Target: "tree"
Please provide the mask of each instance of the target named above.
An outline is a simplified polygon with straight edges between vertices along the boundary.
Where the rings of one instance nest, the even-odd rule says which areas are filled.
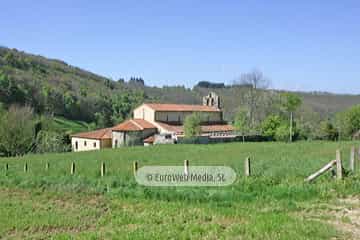
[[[242,74],[239,79],[235,80],[233,85],[236,86],[243,86],[247,87],[248,91],[246,95],[246,99],[247,105],[249,109],[249,115],[250,123],[251,127],[254,127],[258,119],[256,119],[255,115],[257,111],[259,106],[259,102],[261,98],[263,93],[262,89],[265,89],[269,87],[270,83],[270,81],[266,78],[264,76],[262,72],[258,70],[254,70],[254,71],[247,73]]]
[[[190,138],[191,137],[197,136],[201,134],[201,118],[200,114],[196,113],[193,113],[185,118],[184,125],[184,130],[185,136]]]
[[[11,156],[22,155],[30,151],[34,145],[35,131],[35,123],[34,119],[33,110],[29,107],[11,106],[8,111],[0,116],[0,151],[6,156]]]
[[[261,126],[262,132],[263,135],[270,138],[272,140],[274,140],[277,132],[277,130],[281,125],[283,121],[279,115],[270,115],[263,121]]]
[[[58,152],[63,152],[68,151],[71,149],[70,145],[65,144],[64,137],[64,135],[56,132],[48,131],[40,131],[36,138],[36,151],[37,153]]]
[[[284,93],[281,95],[282,101],[282,106],[285,111],[290,114],[289,121],[290,122],[289,129],[289,139],[291,143],[293,139],[293,115],[295,110],[302,104],[302,100],[301,99],[298,95],[291,93]]]
[[[337,114],[336,119],[337,127],[339,131],[341,136],[350,139],[354,133],[358,132],[360,129],[360,105],[356,105],[343,112]]]
[[[103,112],[96,112],[95,115],[95,120],[97,127],[101,128],[105,128],[110,126],[114,124],[112,124],[111,113],[110,113],[106,111],[101,111]]]
[[[5,110],[3,105],[4,104],[0,102],[0,116],[2,116],[4,114]]]
[[[283,124],[277,128],[275,134],[275,139],[278,141],[283,141],[285,142],[290,139],[288,137],[290,127],[289,126],[288,124]]]
[[[239,85],[242,86],[248,86],[252,88],[253,89],[266,89],[269,87],[270,83],[270,82],[264,75],[260,70],[254,69],[256,70],[250,71],[252,72],[242,74],[239,79],[235,80],[234,83],[235,86]]]
[[[202,81],[198,82],[195,86],[196,89],[196,87],[201,88],[225,88],[225,84],[223,83],[215,83],[207,81]]]
[[[319,126],[321,122],[321,117],[319,113],[314,111],[312,107],[304,105],[305,106],[298,107],[300,108],[296,111],[297,113],[297,117],[296,122],[297,128],[299,132],[299,138],[303,140],[310,140],[316,139],[320,138],[318,136],[322,134],[320,133],[319,132]]]
[[[234,121],[234,126],[235,130],[239,132],[242,136],[243,140],[244,143],[245,141],[245,134],[247,134],[250,128],[249,125],[249,117],[248,110],[242,108],[241,107],[237,113],[236,113]]]
[[[129,92],[126,92],[112,96],[111,100],[111,104],[110,104],[112,109],[110,109],[112,115],[111,118],[113,124],[117,124],[121,122],[125,119],[129,117],[133,109],[144,101],[145,97],[145,93],[142,91],[133,91]]]
[[[25,92],[21,89],[19,87],[14,80],[9,77],[9,76],[5,74],[0,71],[0,101],[5,103],[7,104],[16,103],[23,104],[25,101]]]
[[[334,141],[338,138],[338,132],[334,126],[330,121],[324,121],[320,123],[320,139]]]

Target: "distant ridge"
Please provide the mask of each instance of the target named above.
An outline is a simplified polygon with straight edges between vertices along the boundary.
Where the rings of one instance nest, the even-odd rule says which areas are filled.
[[[121,94],[130,93],[137,100],[131,100],[132,104],[123,117],[127,116],[133,107],[145,101],[151,102],[166,103],[201,104],[201,97],[208,94],[209,91],[214,91],[222,98],[224,109],[225,119],[231,119],[238,107],[244,104],[247,89],[246,86],[233,88],[222,83],[214,83],[207,81],[201,81],[195,85],[193,89],[189,89],[182,86],[150,87],[146,85],[146,79],[138,78],[133,78],[131,82],[123,79],[116,81],[69,64],[61,60],[48,58],[38,55],[31,54],[21,51],[4,47],[0,47],[0,71],[8,76],[16,82],[20,86],[29,85],[34,94],[26,96],[26,101],[35,104],[41,105],[41,103],[34,103],[40,92],[46,89],[53,95],[68,96],[81,105],[80,109],[72,108],[72,112],[68,113],[59,107],[55,100],[52,107],[55,115],[59,115],[72,119],[88,121],[95,121],[94,113],[105,110],[98,101],[100,96],[105,96],[109,97]],[[317,91],[311,92],[295,92],[303,97],[304,106],[302,107],[307,111],[314,111],[324,117],[330,116],[351,106],[356,104],[360,104],[360,95],[339,94]],[[266,90],[267,94],[281,92],[285,92],[282,90]],[[40,107],[39,112],[46,111]],[[75,111],[82,111],[79,115]],[[63,101],[59,104],[66,104]]]

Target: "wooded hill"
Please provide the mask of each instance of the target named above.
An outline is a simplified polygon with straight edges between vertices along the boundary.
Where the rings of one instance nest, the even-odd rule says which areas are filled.
[[[131,115],[131,110],[136,106],[145,101],[173,103],[201,104],[201,97],[213,91],[222,97],[225,114],[225,118],[230,121],[239,108],[246,104],[249,86],[233,86],[213,85],[202,82],[192,89],[178,86],[150,87],[146,86],[143,79],[135,77],[126,82],[122,79],[115,81],[73,66],[61,61],[30,54],[13,49],[0,47],[0,102],[7,106],[15,103],[23,105],[30,105],[38,113],[59,116],[69,119],[96,123],[98,127],[107,126],[120,122]],[[360,95],[342,95],[326,93],[299,93],[303,100],[303,105],[297,113],[303,118],[325,119],[332,116],[337,112],[342,111],[351,106],[360,103]],[[260,119],[273,111],[273,102],[279,92],[275,90],[260,90],[262,94],[258,107],[258,114]]]

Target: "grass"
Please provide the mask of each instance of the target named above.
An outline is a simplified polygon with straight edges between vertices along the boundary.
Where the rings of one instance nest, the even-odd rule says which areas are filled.
[[[20,239],[25,237],[38,238],[45,236],[57,239],[67,239],[71,237],[82,239],[106,239],[110,238],[129,239],[311,239],[329,239],[335,237],[340,238],[346,236],[320,220],[307,219],[303,213],[317,206],[334,200],[340,197],[359,194],[360,186],[356,173],[337,183],[328,175],[323,176],[314,184],[303,183],[304,178],[318,169],[335,157],[335,150],[339,148],[343,150],[344,167],[348,166],[351,145],[359,144],[354,142],[299,142],[294,144],[276,143],[236,143],[209,145],[161,145],[149,147],[133,147],[92,152],[57,154],[31,155],[18,158],[0,159],[0,166],[9,163],[9,171],[5,174],[3,166],[0,175],[0,237]],[[177,188],[143,187],[136,184],[132,174],[132,161],[137,160],[140,165],[183,165],[183,159],[188,159],[191,165],[224,165],[233,167],[238,175],[237,181],[229,187],[205,187]],[[243,175],[243,163],[246,156],[251,156],[253,177],[247,179]],[[104,178],[100,177],[100,162],[106,162],[107,172]],[[70,165],[73,160],[76,164],[76,175],[70,176]],[[27,174],[22,171],[25,161],[29,167]],[[50,163],[50,171],[45,171],[46,162]]]
[[[70,120],[60,117],[54,117],[53,125],[54,123],[54,128],[59,130],[63,132],[72,133],[70,134],[87,131],[91,130],[91,126],[87,123],[82,121],[78,121]]]

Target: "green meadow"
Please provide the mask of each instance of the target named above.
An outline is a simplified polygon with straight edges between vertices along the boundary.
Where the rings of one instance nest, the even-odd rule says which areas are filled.
[[[53,120],[52,125],[53,123],[53,128],[56,130],[69,133],[76,133],[86,131],[88,131],[92,129],[92,126],[89,124],[85,122],[81,121],[70,120],[60,117],[54,117]]]
[[[16,158],[0,158],[0,238],[9,239],[45,239],[49,238],[58,239],[301,239],[348,239],[352,237],[349,233],[331,224],[334,217],[331,206],[344,199],[360,196],[360,179],[357,173],[350,173],[341,181],[334,180],[329,172],[311,184],[303,182],[305,178],[335,158],[335,149],[341,149],[344,167],[348,169],[351,146],[360,146],[360,142],[299,142],[290,144],[270,142],[268,143],[234,143],[207,145],[159,145],[148,147],[130,147],[91,152],[56,154],[30,155]],[[219,165],[232,167],[237,174],[237,181],[229,187],[144,187],[137,184],[133,175],[133,161],[138,161],[139,167],[147,165],[183,165],[185,159],[190,161],[190,166]],[[244,159],[250,156],[252,176],[247,179],[243,174]],[[106,166],[106,175],[101,178],[100,167],[103,161]],[[76,170],[74,175],[70,175],[71,162],[75,162]],[[24,172],[24,163],[28,165],[28,171]],[[49,162],[49,170],[44,168]]]

